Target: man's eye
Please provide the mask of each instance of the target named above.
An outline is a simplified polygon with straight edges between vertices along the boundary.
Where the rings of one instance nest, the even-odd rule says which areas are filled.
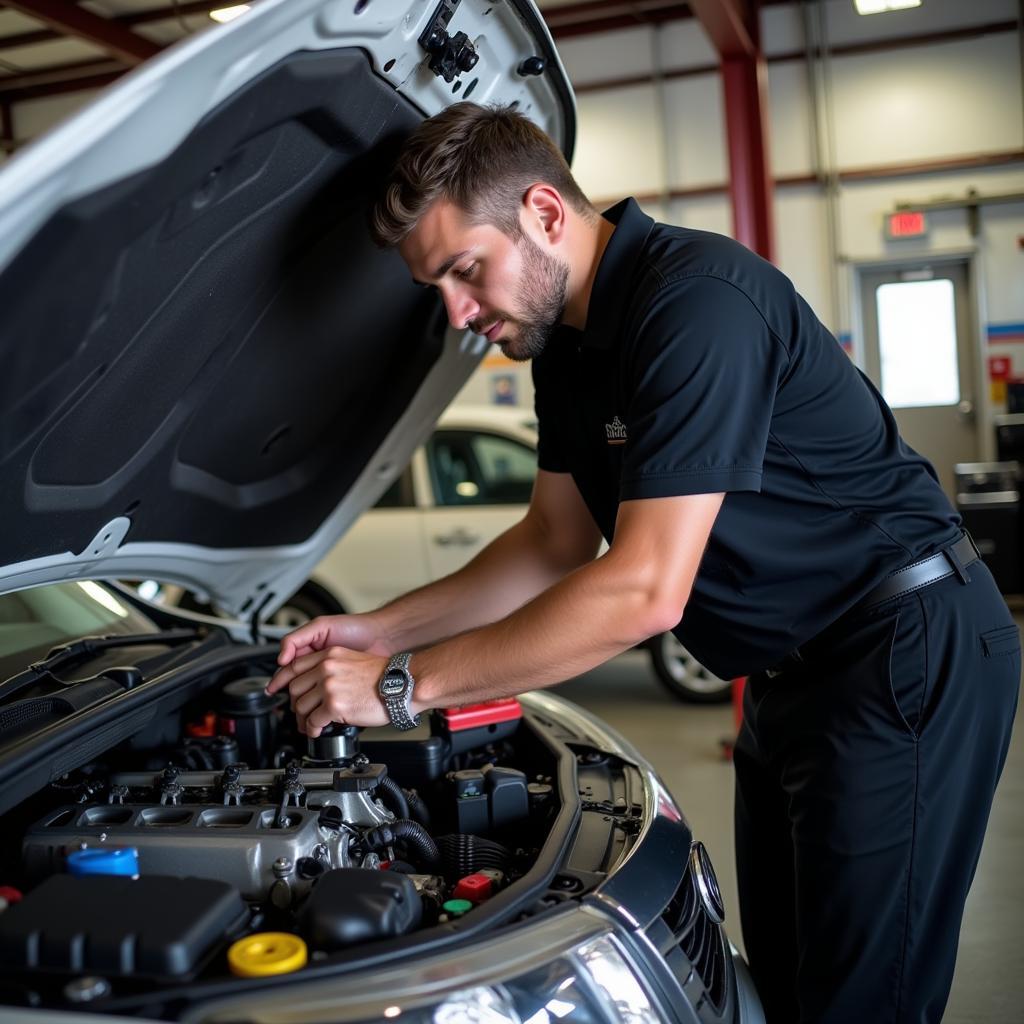
[[[468,280],[474,276],[478,265],[477,263],[472,263],[464,269],[457,272],[456,276],[462,280]]]

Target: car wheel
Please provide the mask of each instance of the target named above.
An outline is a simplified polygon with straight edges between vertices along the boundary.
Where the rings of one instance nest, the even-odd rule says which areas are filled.
[[[674,696],[689,703],[725,703],[731,698],[731,681],[717,677],[697,661],[671,632],[665,632],[649,641],[649,650],[653,667],[658,678]]]
[[[344,608],[329,590],[313,581],[308,581],[279,608],[268,620],[270,625],[294,629],[319,616],[344,613]]]

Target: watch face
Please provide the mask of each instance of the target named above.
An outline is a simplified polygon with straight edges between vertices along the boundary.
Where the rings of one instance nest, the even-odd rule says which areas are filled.
[[[387,697],[396,696],[403,694],[406,688],[406,679],[402,676],[385,676],[380,685],[380,691],[382,695]]]

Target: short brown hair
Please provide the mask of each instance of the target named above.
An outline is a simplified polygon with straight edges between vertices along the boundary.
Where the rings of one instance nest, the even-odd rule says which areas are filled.
[[[487,107],[463,100],[421,123],[408,139],[371,213],[371,233],[380,247],[395,247],[408,235],[433,203],[444,198],[466,212],[474,223],[490,223],[514,239],[520,236],[519,212],[523,198],[531,186],[539,182],[553,185],[578,212],[589,217],[597,214],[573,178],[565,159],[551,139],[535,124],[510,106]]]

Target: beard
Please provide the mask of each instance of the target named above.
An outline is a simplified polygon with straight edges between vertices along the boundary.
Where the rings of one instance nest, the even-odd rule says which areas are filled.
[[[505,321],[505,327],[512,330],[507,339],[498,343],[504,355],[515,361],[528,361],[540,355],[565,313],[569,267],[559,260],[547,254],[525,234],[516,242],[522,256],[522,272],[517,298],[518,313],[514,315],[498,311],[486,322],[474,321],[468,326],[477,333],[481,333],[480,329],[499,320]]]

